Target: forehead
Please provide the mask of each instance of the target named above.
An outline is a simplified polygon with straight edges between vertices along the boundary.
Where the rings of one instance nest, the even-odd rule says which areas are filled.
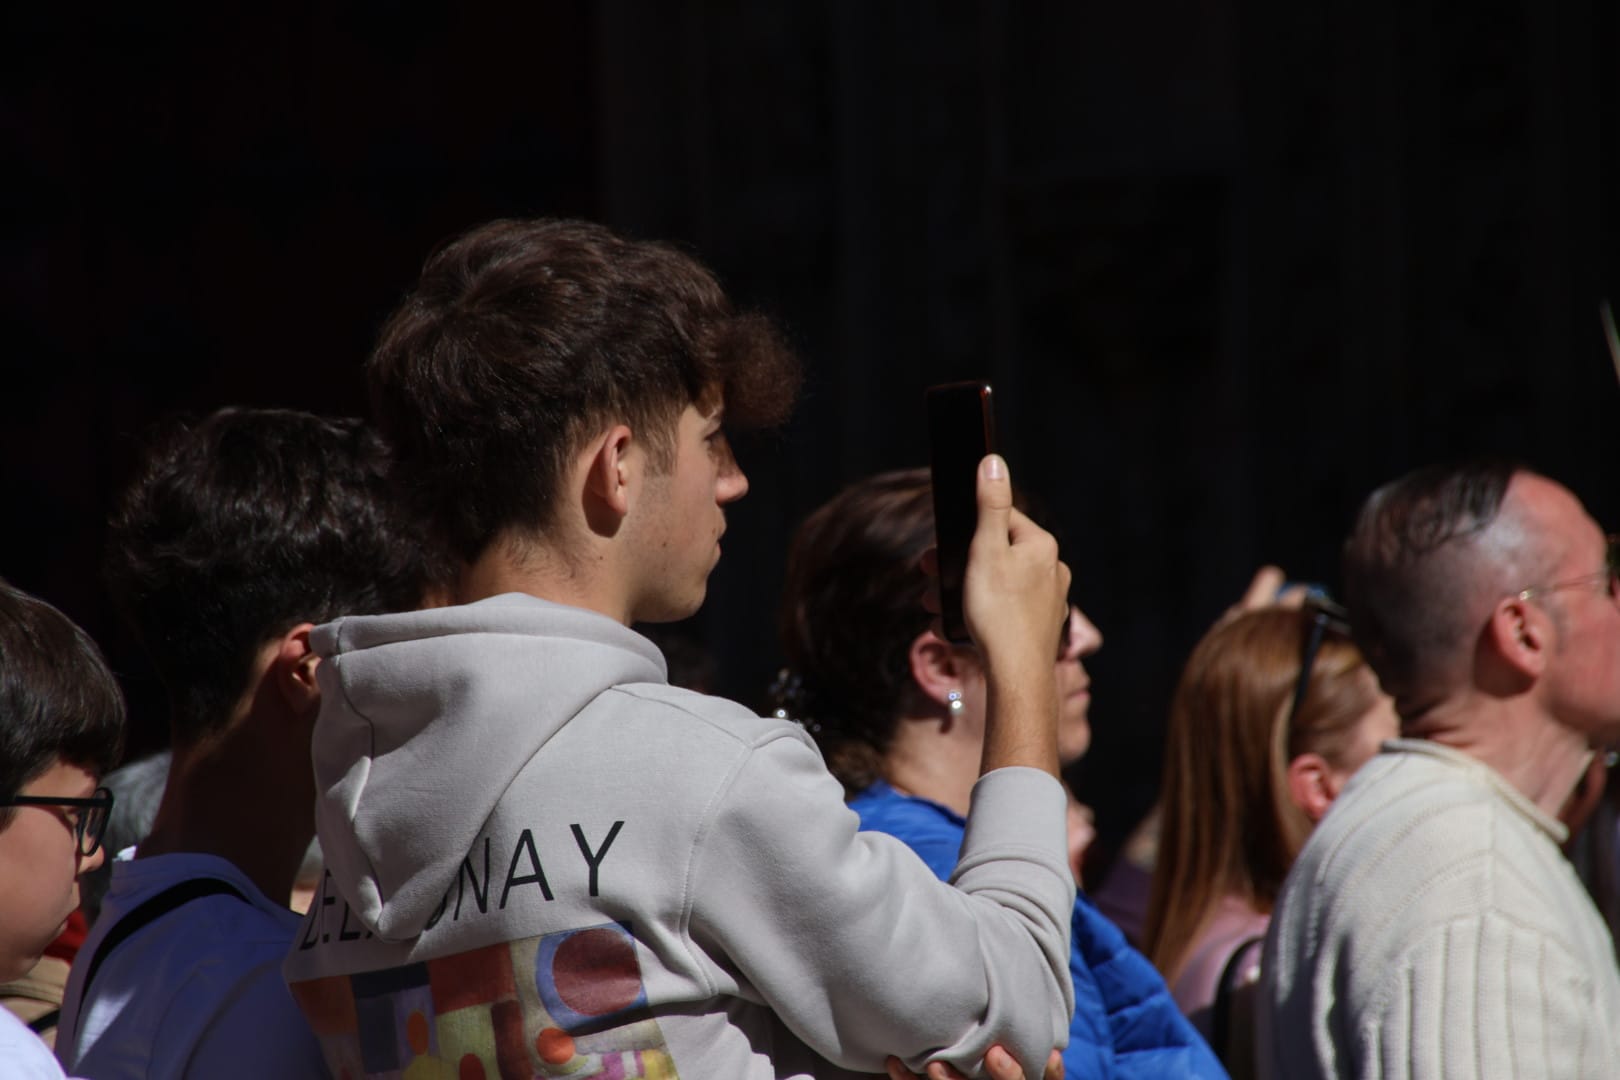
[[[93,792],[99,781],[97,775],[82,765],[69,762],[58,756],[43,770],[23,785],[18,794],[41,796],[85,797]]]
[[[1519,473],[1509,487],[1509,498],[1518,504],[1536,540],[1549,557],[1559,561],[1589,560],[1594,557],[1601,558],[1607,544],[1603,532],[1576,496],[1564,486],[1544,477],[1528,473]]]
[[[689,404],[678,414],[675,427],[678,432],[690,433],[699,432],[719,416],[719,409],[706,409],[700,404]]]

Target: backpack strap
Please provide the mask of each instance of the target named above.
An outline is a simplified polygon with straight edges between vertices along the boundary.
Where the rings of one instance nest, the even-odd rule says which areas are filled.
[[[1234,980],[1239,971],[1241,962],[1255,945],[1263,942],[1263,935],[1256,935],[1244,940],[1234,948],[1222,970],[1216,989],[1211,1021],[1211,1043],[1218,1056],[1225,1062],[1230,1049],[1232,996],[1234,991]]]
[[[194,900],[213,895],[230,895],[245,903],[251,903],[241,891],[229,883],[220,879],[203,877],[186,880],[168,888],[147,899],[118,921],[101,941],[91,957],[79,998],[81,1010],[92,982],[105,958],[122,942],[163,915]]]

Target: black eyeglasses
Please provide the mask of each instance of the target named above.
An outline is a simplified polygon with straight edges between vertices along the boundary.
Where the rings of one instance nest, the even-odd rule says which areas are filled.
[[[1528,601],[1539,595],[1561,590],[1587,587],[1600,584],[1604,586],[1611,600],[1620,600],[1620,534],[1612,534],[1606,537],[1605,568],[1599,571],[1546,585],[1529,587],[1516,594],[1520,600]]]
[[[1315,660],[1326,635],[1330,632],[1345,640],[1351,635],[1347,609],[1324,596],[1311,594],[1305,600],[1302,610],[1311,620],[1310,626],[1302,643],[1300,667],[1284,731],[1291,732],[1308,691]]]
[[[80,854],[86,857],[93,855],[100,846],[114,802],[113,791],[100,786],[91,797],[56,797],[19,795],[0,801],[0,806],[48,806],[67,807],[79,811],[70,816],[70,822],[75,833]]]

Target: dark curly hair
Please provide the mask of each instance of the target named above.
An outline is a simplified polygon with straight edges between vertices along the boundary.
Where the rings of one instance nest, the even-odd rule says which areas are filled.
[[[344,614],[367,614],[415,608],[431,575],[425,551],[390,500],[390,456],[383,440],[359,420],[323,418],[297,411],[232,409],[216,412],[198,424],[176,423],[157,439],[111,521],[105,573],[116,606],[137,635],[169,694],[174,737],[184,745],[220,728],[247,685],[255,651],[301,622],[323,622]]]
[[[93,640],[56,608],[0,580],[0,796],[8,798],[60,760],[100,775],[111,769],[121,753],[124,735],[125,708],[120,690]],[[0,824],[9,821],[11,810],[0,811]]]
[[[672,463],[674,422],[685,408],[722,394],[727,428],[770,427],[787,419],[801,378],[797,362],[765,317],[736,312],[712,274],[692,258],[663,244],[627,240],[599,225],[570,220],[498,220],[457,238],[427,259],[416,288],[385,324],[367,368],[375,417],[400,454],[403,485],[418,516],[457,560],[473,562],[496,536],[509,527],[541,532],[551,524],[557,487],[568,458],[604,423],[626,421],[647,444],[656,469]]]

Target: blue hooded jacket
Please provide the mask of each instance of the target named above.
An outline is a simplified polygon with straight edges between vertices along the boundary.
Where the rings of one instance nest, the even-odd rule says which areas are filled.
[[[1077,899],[1071,922],[1072,940],[1070,970],[1074,985],[1076,1008],[1063,1058],[1066,1076],[1102,1080],[1174,1077],[1226,1080],[1227,1074],[1209,1047],[1177,1007],[1159,973],[1082,894]],[[955,871],[966,821],[945,806],[900,793],[881,780],[849,801],[864,829],[888,833],[908,844],[943,881]]]

